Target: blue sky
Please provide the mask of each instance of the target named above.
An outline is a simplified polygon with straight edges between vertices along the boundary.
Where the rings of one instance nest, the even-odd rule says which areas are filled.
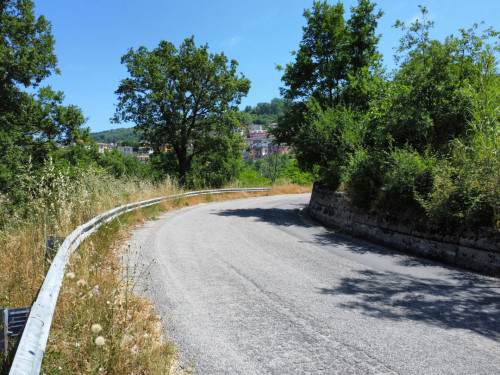
[[[292,60],[290,52],[297,49],[302,36],[302,27],[305,23],[303,16],[304,9],[312,6],[313,0],[81,0],[34,0],[36,14],[43,15],[52,23],[52,31],[56,41],[55,52],[58,58],[61,75],[51,77],[43,82],[65,93],[66,103],[80,106],[88,120],[86,124],[94,132],[130,126],[134,124],[112,125],[109,120],[113,115],[116,102],[115,92],[121,79],[126,77],[127,72],[120,62],[121,57],[131,47],[135,49],[142,45],[153,50],[162,39],[178,45],[187,37],[194,36],[198,45],[208,43],[211,52],[224,52],[228,57],[239,61],[239,71],[252,81],[250,92],[243,102],[242,107],[268,101],[279,96],[280,79],[282,74],[275,69],[277,64],[284,65]],[[442,40],[448,35],[457,34],[458,28],[469,28],[476,22],[485,21],[485,25],[500,30],[500,0],[430,0],[378,0],[377,5],[384,11],[384,15],[379,21],[379,31],[382,35],[379,47],[388,68],[394,68],[393,47],[397,45],[401,32],[391,27],[397,19],[410,23],[419,14],[418,3],[426,6],[435,25],[431,38]],[[347,10],[358,0],[347,0],[342,2]]]

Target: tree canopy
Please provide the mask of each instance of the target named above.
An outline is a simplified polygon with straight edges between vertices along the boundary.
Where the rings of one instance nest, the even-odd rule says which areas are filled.
[[[351,8],[351,17],[347,22],[344,18],[344,5],[340,2],[334,5],[330,5],[326,1],[314,1],[312,9],[307,9],[303,12],[307,22],[303,29],[303,35],[298,51],[294,53],[295,61],[286,66],[282,80],[286,86],[281,91],[285,98],[290,100],[314,98],[323,106],[337,104],[344,100],[342,93],[351,81],[360,79],[365,75],[376,70],[378,61],[381,57],[377,50],[377,45],[379,37],[375,32],[378,20],[382,15],[381,11],[375,13],[375,5],[368,0],[359,0],[357,6]],[[350,95],[351,99],[359,99],[354,95]]]
[[[177,161],[180,181],[184,183],[188,172],[195,157],[210,153],[214,137],[228,137],[238,122],[238,106],[250,87],[250,81],[237,72],[238,63],[234,60],[229,61],[223,53],[219,54],[209,53],[207,45],[196,47],[194,37],[185,39],[178,49],[171,43],[162,40],[158,47],[150,51],[143,47],[132,49],[122,57],[122,63],[126,65],[130,77],[121,80],[117,91],[118,103],[115,119],[119,121],[129,121],[135,123],[138,130],[142,131],[144,138],[158,150],[167,143],[174,151]]]
[[[80,109],[75,106],[63,106],[64,96],[62,92],[55,92],[49,87],[39,88],[37,93],[31,94],[21,88],[36,87],[47,77],[53,73],[58,73],[56,57],[53,52],[54,42],[49,22],[42,16],[36,17],[34,13],[34,3],[29,0],[8,0],[0,2],[0,192],[8,194],[15,200],[24,195],[19,186],[19,180],[23,168],[36,169],[42,165],[56,148],[56,143],[68,143],[85,136],[81,126],[85,121]]]

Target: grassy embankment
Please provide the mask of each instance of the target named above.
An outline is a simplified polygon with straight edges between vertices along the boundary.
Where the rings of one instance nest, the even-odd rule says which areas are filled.
[[[253,196],[308,192],[311,188],[294,185],[274,186],[270,192],[212,195],[167,201],[155,206],[125,214],[100,229],[80,246],[71,258],[60,294],[45,356],[42,372],[46,374],[67,373],[75,374],[92,373],[117,374],[169,374],[182,373],[176,362],[176,350],[172,343],[164,341],[160,320],[155,314],[152,303],[134,293],[134,287],[142,276],[122,264],[121,256],[128,251],[124,245],[130,228],[169,210],[195,204]],[[103,212],[120,204],[176,193],[180,190],[169,181],[156,185],[131,181],[116,180],[105,175],[94,176],[88,175],[77,183],[69,183],[62,178],[51,179],[51,196],[47,199],[31,202],[32,214],[29,219],[13,220],[0,231],[0,268],[8,271],[0,275],[0,306],[12,308],[30,306],[35,298],[47,269],[44,258],[44,243],[46,234],[68,235],[78,225],[87,221],[97,213]]]

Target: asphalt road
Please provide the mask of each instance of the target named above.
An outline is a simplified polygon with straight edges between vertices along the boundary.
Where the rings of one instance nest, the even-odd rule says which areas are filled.
[[[194,364],[196,374],[500,374],[500,280],[483,276],[402,254],[330,232],[310,221],[300,210],[309,201],[309,194],[253,198],[200,205],[168,213],[134,231],[131,241],[133,259],[140,267],[149,266],[145,281],[148,295],[164,320],[166,336],[179,346],[182,365]]]

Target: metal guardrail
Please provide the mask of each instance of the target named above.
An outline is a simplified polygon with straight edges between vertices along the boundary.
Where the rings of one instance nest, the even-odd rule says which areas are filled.
[[[80,243],[102,225],[123,214],[139,208],[143,208],[157,204],[164,200],[210,194],[218,194],[242,192],[249,192],[268,191],[270,188],[242,188],[240,189],[228,189],[206,190],[184,193],[151,199],[124,205],[98,215],[88,222],[76,228],[63,242],[54,258],[43,283],[36,300],[33,305],[10,370],[9,375],[38,375],[40,370],[59,293],[63,280],[65,267],[69,260],[71,254],[79,247]]]

